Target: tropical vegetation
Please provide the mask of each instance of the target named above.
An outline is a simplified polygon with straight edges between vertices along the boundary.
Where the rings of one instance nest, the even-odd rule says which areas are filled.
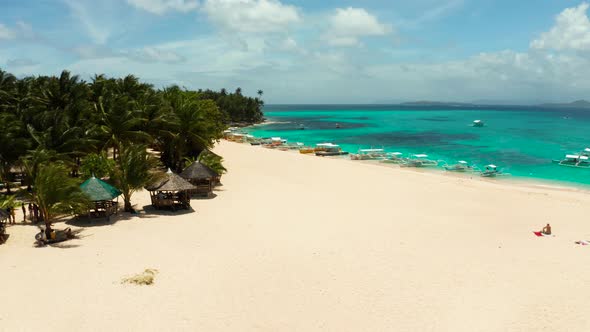
[[[259,90],[256,97],[244,96],[240,87],[229,94],[225,88],[219,91],[205,90],[194,91],[175,86],[158,89],[132,75],[121,78],[113,78],[97,74],[87,82],[65,70],[59,76],[33,76],[18,78],[0,69],[0,182],[10,189],[11,175],[14,169],[22,169],[25,174],[24,181],[33,200],[38,204],[48,227],[59,213],[69,212],[80,203],[74,184],[79,184],[82,176],[108,177],[123,193],[126,211],[132,211],[131,195],[153,178],[154,168],[171,169],[179,173],[185,165],[186,158],[195,160],[204,151],[208,151],[222,136],[223,130],[237,123],[248,124],[262,121],[263,91]],[[203,162],[208,163],[221,173],[225,170],[221,164],[221,157],[206,153],[202,156]]]

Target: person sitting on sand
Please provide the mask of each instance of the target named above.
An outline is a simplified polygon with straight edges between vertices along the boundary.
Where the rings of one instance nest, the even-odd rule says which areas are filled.
[[[541,232],[542,234],[547,235],[551,235],[551,227],[549,223],[541,230]]]

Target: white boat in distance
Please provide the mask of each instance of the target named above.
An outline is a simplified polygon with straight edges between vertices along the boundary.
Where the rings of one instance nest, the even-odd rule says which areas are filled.
[[[474,120],[472,124],[473,127],[484,127],[485,124],[484,123],[482,120]]]

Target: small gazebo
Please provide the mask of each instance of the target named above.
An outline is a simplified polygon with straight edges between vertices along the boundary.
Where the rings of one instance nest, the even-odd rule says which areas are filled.
[[[189,192],[197,188],[189,182],[173,172],[169,168],[164,176],[153,183],[145,187],[150,193],[152,205],[157,209],[168,208],[175,210],[179,208],[184,209],[190,209],[190,196]]]
[[[207,166],[203,164],[198,161],[195,161],[181,172],[180,175],[183,178],[187,180],[197,188],[193,190],[192,189],[191,193],[197,195],[209,196],[212,192],[214,187],[219,179],[219,174]]]
[[[108,218],[112,215],[118,213],[118,198],[122,193],[121,191],[104,181],[97,178],[93,174],[93,176],[80,185],[80,189],[87,195],[94,205],[94,212],[89,207],[88,214],[89,217],[104,217]]]

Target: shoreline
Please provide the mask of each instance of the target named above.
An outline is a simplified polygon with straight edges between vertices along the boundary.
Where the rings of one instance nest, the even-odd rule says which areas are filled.
[[[496,185],[503,185],[520,188],[537,189],[579,193],[590,195],[590,185],[578,184],[560,181],[518,176],[506,176],[499,178],[483,178],[472,173],[450,172],[442,170],[439,168],[413,168],[409,167],[405,168],[399,167],[399,165],[379,163],[378,161],[370,160],[351,160],[348,155],[344,156],[337,156],[319,157],[312,155],[301,154],[296,150],[292,150],[266,149],[261,146],[252,146],[248,143],[234,143],[247,145],[251,148],[262,148],[266,150],[272,150],[296,154],[303,156],[339,160],[391,169],[406,172],[418,174],[427,174],[444,178],[450,178],[474,181]]]

